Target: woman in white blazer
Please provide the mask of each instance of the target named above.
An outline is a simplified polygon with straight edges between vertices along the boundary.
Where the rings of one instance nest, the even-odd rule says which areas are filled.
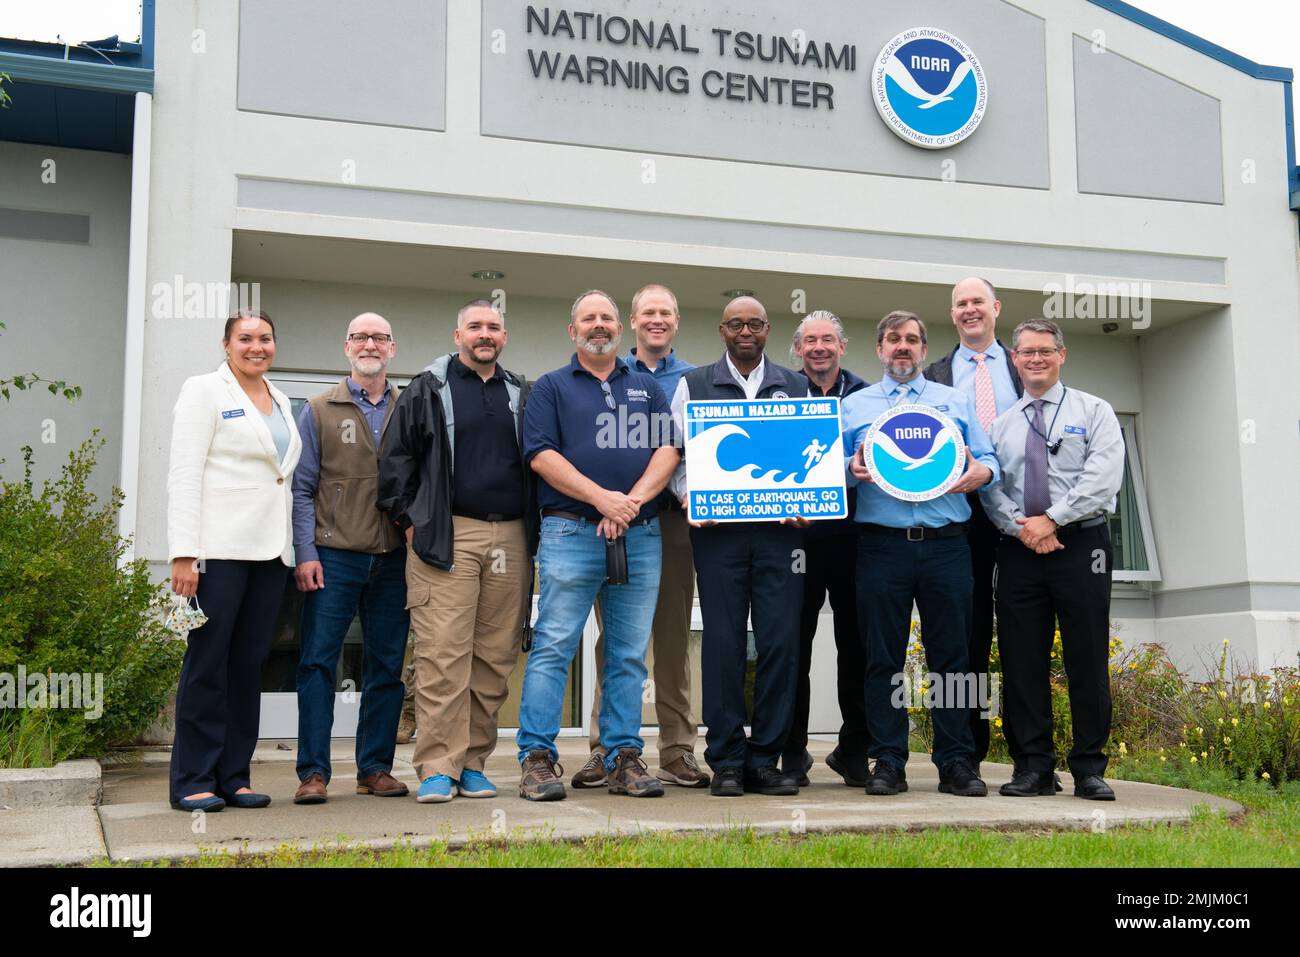
[[[241,310],[224,328],[225,361],[215,372],[188,378],[175,405],[168,482],[168,533],[173,592],[187,598],[196,597],[208,621],[190,633],[176,697],[176,730],[171,762],[170,797],[173,808],[189,811],[265,807],[271,799],[250,789],[250,764],[259,730],[260,680],[293,557],[292,536],[292,477],[302,447],[288,398],[265,379],[275,354],[274,328],[266,313]]]

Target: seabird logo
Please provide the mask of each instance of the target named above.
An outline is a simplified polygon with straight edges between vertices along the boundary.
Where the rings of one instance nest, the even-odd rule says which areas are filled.
[[[911,29],[897,35],[884,46],[876,60],[872,78],[873,99],[883,119],[897,135],[915,145],[930,149],[941,149],[955,145],[970,136],[982,121],[987,106],[988,90],[986,79],[978,58],[962,40],[945,31],[928,27]]]
[[[946,415],[928,406],[908,404],[888,410],[875,420],[867,435],[864,446],[865,462],[876,484],[892,497],[911,502],[928,501],[945,494],[966,469],[965,446],[959,427]]]

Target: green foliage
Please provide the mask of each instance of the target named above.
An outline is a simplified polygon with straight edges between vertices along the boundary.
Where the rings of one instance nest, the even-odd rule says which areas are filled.
[[[11,77],[6,73],[0,72],[0,109],[8,109],[12,102],[12,98],[4,88],[4,83],[12,83]]]
[[[32,480],[33,449],[24,447],[24,476],[21,481],[0,483],[0,660],[0,672],[14,681],[20,665],[28,675],[88,675],[86,694],[96,675],[102,675],[102,716],[87,717],[87,708],[0,709],[0,763],[51,763],[69,758],[99,756],[113,744],[130,742],[154,722],[176,682],[184,649],[160,623],[166,600],[161,585],[150,581],[146,561],[138,559],[118,567],[129,542],[117,535],[117,517],[124,495],[114,488],[111,501],[102,505],[86,487],[103,441],[95,437],[70,454],[58,481],[47,482],[37,495]]]
[[[0,397],[8,401],[11,397],[11,389],[25,391],[34,387],[39,383],[44,383],[51,394],[62,394],[68,401],[74,401],[82,396],[81,386],[70,386],[63,380],[48,380],[36,373],[29,373],[0,379]],[[0,106],[6,105],[3,99],[5,95],[2,87],[0,87]],[[0,320],[0,330],[6,329],[5,323]]]

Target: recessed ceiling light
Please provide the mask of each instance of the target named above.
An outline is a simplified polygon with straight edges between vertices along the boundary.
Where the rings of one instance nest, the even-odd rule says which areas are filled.
[[[473,279],[485,281],[496,281],[505,278],[505,273],[494,270],[480,270],[471,273]]]
[[[732,289],[721,292],[721,295],[730,299],[733,299],[743,297],[754,297],[754,291],[746,289]]]

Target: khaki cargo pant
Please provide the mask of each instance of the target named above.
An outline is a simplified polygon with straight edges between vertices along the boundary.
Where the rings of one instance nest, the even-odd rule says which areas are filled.
[[[662,567],[657,605],[652,630],[654,703],[658,725],[659,767],[670,764],[684,754],[693,753],[698,735],[698,723],[691,713],[690,666],[688,647],[695,582],[693,556],[685,514],[679,509],[659,511],[662,548]],[[600,745],[599,719],[603,662],[603,623],[598,600],[595,609],[601,632],[595,651],[597,679],[590,725],[590,748],[595,751]]]
[[[464,769],[480,771],[497,744],[497,714],[507,698],[507,683],[519,657],[525,597],[532,569],[526,550],[523,520],[489,523],[455,515],[453,568],[447,572],[424,563],[408,547],[407,588],[413,638],[414,692],[417,732],[413,760],[420,780],[442,773],[458,781]]]

